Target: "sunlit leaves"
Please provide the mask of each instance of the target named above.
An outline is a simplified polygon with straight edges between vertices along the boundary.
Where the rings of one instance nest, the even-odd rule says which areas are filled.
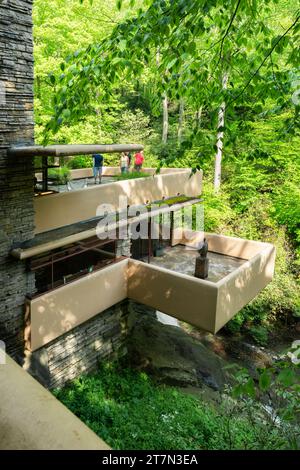
[[[280,86],[283,66],[274,72],[270,61],[265,59],[273,47],[275,54],[282,56],[292,64],[296,63],[295,43],[289,36],[283,37],[268,26],[266,19],[273,1],[268,2],[241,2],[236,18],[231,22],[233,12],[237,2],[232,0],[223,1],[183,0],[172,2],[161,0],[144,1],[144,9],[140,10],[136,16],[120,22],[106,39],[83,50],[78,50],[68,56],[65,64],[60,66],[62,72],[57,89],[58,96],[63,95],[62,106],[57,105],[56,111],[60,116],[67,103],[67,109],[71,109],[71,105],[77,109],[82,106],[82,110],[75,114],[71,110],[71,117],[83,115],[88,108],[87,104],[97,88],[101,87],[109,94],[112,87],[116,86],[124,80],[137,79],[143,75],[147,66],[156,87],[156,92],[159,97],[167,90],[170,100],[177,100],[184,96],[186,102],[197,109],[200,105],[206,107],[211,115],[211,126],[215,125],[216,113],[221,103],[225,100],[227,105],[227,113],[231,120],[240,119],[239,106],[249,106],[258,101],[261,106],[269,96],[278,101],[279,105],[284,106],[288,90]],[[229,73],[230,81],[227,91],[222,90],[221,79],[225,69]],[[120,0],[115,3],[119,9],[133,6],[134,2]],[[158,50],[160,51],[160,60],[157,66],[155,57]],[[231,139],[229,126],[227,134]],[[294,35],[294,30],[290,30],[290,35]]]
[[[123,0],[116,0],[116,3],[118,10],[121,10],[123,2]]]

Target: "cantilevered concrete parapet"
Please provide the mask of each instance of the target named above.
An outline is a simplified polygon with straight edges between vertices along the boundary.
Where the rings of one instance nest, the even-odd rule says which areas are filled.
[[[28,301],[27,308],[26,345],[29,350],[36,350],[120,301],[129,298],[215,334],[221,328],[244,306],[250,301],[272,280],[275,260],[275,248],[271,244],[206,233],[205,235],[208,241],[210,251],[239,258],[243,261],[240,266],[217,282],[199,279],[192,276],[161,267],[130,259],[124,259],[110,266]],[[193,245],[203,239],[203,233],[193,231],[189,235],[188,240],[177,232],[173,244]]]
[[[121,210],[122,198],[126,198],[127,204],[132,206],[144,204],[165,198],[175,196],[179,194],[189,196],[199,196],[202,191],[202,171],[198,171],[193,175],[190,169],[183,169],[173,172],[171,168],[170,171],[150,177],[118,181],[79,190],[35,198],[34,202],[35,216],[35,233],[37,234],[96,217],[97,213],[97,209],[100,204],[109,204],[116,211]]]
[[[6,363],[0,365],[0,394],[1,398],[0,415],[0,450],[109,450],[107,444],[103,441],[49,392],[10,358],[6,356]]]
[[[257,295],[273,279],[275,260],[275,248],[272,244],[207,233],[205,235],[211,252],[243,259],[244,263],[232,272],[216,282],[204,280],[156,266],[150,265],[133,260],[129,260],[128,297],[136,301],[147,305],[176,318],[201,328],[212,333],[216,333],[237,313]],[[194,232],[190,231],[189,236],[185,238],[177,232],[177,240],[173,240],[173,244],[182,244],[188,246],[198,246],[204,235],[202,232]]]

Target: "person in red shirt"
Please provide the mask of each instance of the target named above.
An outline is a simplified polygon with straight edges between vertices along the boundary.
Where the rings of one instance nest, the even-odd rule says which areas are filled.
[[[141,152],[136,153],[134,159],[134,167],[137,172],[140,172],[144,161],[144,156],[143,151],[139,151]]]

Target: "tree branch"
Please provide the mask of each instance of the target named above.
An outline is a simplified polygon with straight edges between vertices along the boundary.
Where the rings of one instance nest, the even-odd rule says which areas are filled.
[[[217,67],[222,59],[222,55],[223,51],[224,42],[229,33],[230,29],[237,14],[237,12],[241,2],[241,0],[238,0],[233,14],[231,18],[228,26],[226,31],[221,40],[220,50],[219,54],[219,58],[217,63],[216,66]]]
[[[300,14],[295,20],[291,26],[280,36],[274,44],[266,55],[261,63],[254,73],[251,76],[241,91],[234,99],[229,102],[227,106],[231,105],[232,103],[242,96],[245,91],[248,87],[255,76],[256,76],[267,60],[271,55],[272,54],[279,43],[298,22],[300,19]]]

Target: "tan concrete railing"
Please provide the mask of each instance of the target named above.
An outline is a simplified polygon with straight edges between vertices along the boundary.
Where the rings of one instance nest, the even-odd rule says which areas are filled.
[[[242,257],[245,261],[241,266],[218,282],[211,282],[138,261],[128,259],[124,260],[36,298],[29,302],[29,306],[27,347],[32,350],[37,349],[127,297],[201,328],[214,334],[223,326],[244,306],[252,299],[272,280],[275,260],[275,248],[272,244],[244,240],[212,234],[205,234],[211,250],[227,255]],[[204,235],[194,231],[195,239],[199,239]]]
[[[235,237],[227,236],[211,233],[209,233],[180,228],[176,228],[173,233],[172,246],[180,244],[196,248],[200,246],[198,245],[203,241],[204,237],[207,239],[209,246],[209,250],[213,252],[248,260],[252,258],[263,250],[267,246],[273,246],[263,242],[248,240]]]
[[[116,210],[124,207],[120,201],[120,196],[127,197],[127,205],[133,205],[144,204],[150,201],[160,200],[164,197],[176,196],[178,194],[184,194],[187,196],[200,196],[202,189],[202,172],[200,171],[191,176],[191,169],[180,169],[180,171],[131,180],[120,181],[69,192],[54,194],[47,196],[35,198],[34,202],[35,214],[35,232],[39,233],[92,218],[97,216],[97,209],[100,204],[109,204]]]
[[[26,344],[28,349],[35,350],[39,348],[101,312],[121,301],[127,298],[127,272],[128,260],[124,259],[98,271],[87,275],[66,285],[39,296],[27,302],[30,309],[30,317],[26,329]]]
[[[183,274],[149,264],[138,262],[140,261],[130,260],[128,272],[128,297],[133,300],[149,306],[185,322],[200,326],[207,331],[213,331],[215,315],[217,304],[217,288],[215,284],[209,281],[205,281]]]
[[[269,244],[260,244],[260,250],[244,264],[223,279],[218,282],[218,292],[217,307],[215,317],[215,325],[214,332],[218,331],[237,313],[263,290],[271,281],[274,275],[275,255],[275,249],[273,245]]]
[[[89,178],[93,177],[93,168],[83,168],[77,169],[70,170],[70,176],[71,180]],[[121,172],[120,167],[116,166],[115,167],[111,166],[103,166],[102,174],[104,177],[109,176],[119,176]],[[186,168],[160,168],[159,174],[172,174],[181,172],[186,170]],[[143,173],[149,174],[153,176],[156,174],[157,168],[145,168],[141,169]],[[40,181],[42,178],[42,172],[38,172],[34,174]]]
[[[105,450],[109,450],[107,444],[103,441],[49,392],[8,356],[6,354],[6,364],[0,364],[0,394],[1,398],[0,415],[0,450]]]
[[[200,242],[206,237],[210,251],[238,258],[244,259],[245,263],[215,284],[217,288],[217,300],[216,311],[214,317],[215,325],[212,332],[217,332],[243,307],[248,303],[272,280],[274,273],[276,250],[272,244],[220,235],[186,230],[184,235],[182,229],[176,229],[172,241],[173,245],[182,244],[189,246],[198,247]]]

